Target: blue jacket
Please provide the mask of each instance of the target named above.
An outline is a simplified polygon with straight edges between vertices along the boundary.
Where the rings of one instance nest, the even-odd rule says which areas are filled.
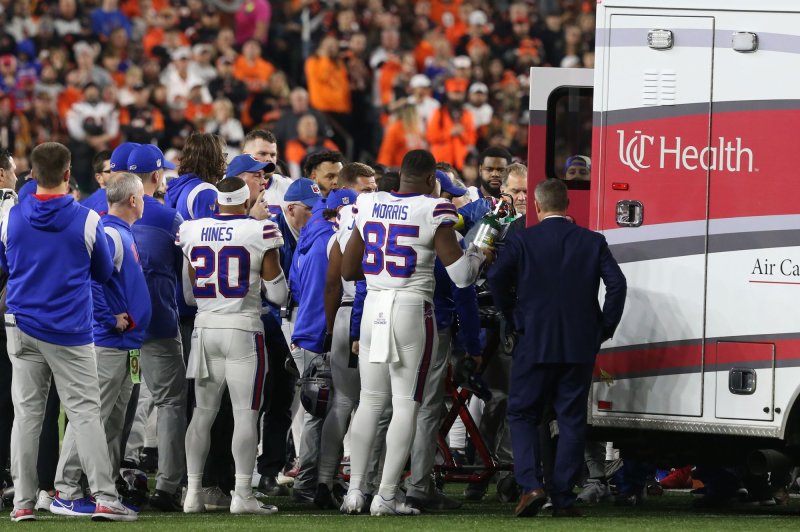
[[[279,250],[281,266],[288,283],[292,260],[297,243],[282,212],[281,211],[273,220],[278,226],[283,237],[284,243]],[[267,312],[271,313],[279,324],[282,320],[279,308],[272,305],[262,297],[262,313]]]
[[[36,193],[37,187],[37,182],[33,179],[29,179],[21,187],[18,192],[18,202],[22,202],[22,200],[26,197]]]
[[[143,217],[133,225],[132,230],[139,252],[141,265],[144,272],[152,306],[152,318],[144,339],[176,338],[178,332],[178,312],[175,291],[177,280],[180,273],[180,250],[175,244],[178,228],[184,219],[173,209],[165,206],[150,196],[144,196],[145,205]]]
[[[455,317],[458,317],[460,335],[463,339],[466,351],[473,355],[480,355],[482,351],[480,337],[481,325],[476,293],[474,285],[464,288],[459,288],[453,283],[440,260],[437,256],[434,269],[435,287],[433,300],[438,331],[452,326]]]
[[[217,192],[215,188],[194,174],[185,174],[168,182],[165,198],[165,205],[177,210],[184,220],[191,220],[210,217],[214,215],[216,211]],[[181,268],[179,267],[175,291],[180,316],[193,316],[197,311],[196,307],[187,304],[183,295]],[[198,191],[194,192],[197,187],[201,187]]]
[[[612,254],[603,235],[578,226],[561,217],[551,217],[527,229],[512,232],[507,238],[503,251],[489,270],[487,276],[496,305],[513,324],[520,335],[514,355],[514,366],[524,373],[531,365],[547,363],[580,364],[593,363],[602,341],[612,336],[621,318],[626,296],[626,280]],[[597,300],[601,278],[607,288],[602,311]]]
[[[298,312],[292,338],[292,342],[302,348],[320,354],[323,349],[326,325],[323,294],[328,263],[327,250],[328,241],[334,233],[333,222],[324,219],[321,211],[313,215],[306,226],[302,229],[292,264],[289,280],[293,298],[298,304]]]
[[[151,318],[152,308],[149,293],[131,228],[124,220],[109,214],[102,217],[111,256],[114,262],[114,270],[108,282],[104,284],[92,281],[92,294],[94,311],[93,322],[95,345],[126,350],[141,348]],[[115,315],[124,312],[129,315],[130,327],[121,334],[115,330],[116,321]]]
[[[43,200],[29,194],[20,204],[12,208],[0,234],[4,235],[0,241],[0,266],[8,272],[7,297],[8,312],[15,315],[19,329],[37,339],[58,345],[73,346],[93,343],[91,280],[104,283],[112,276],[113,265],[102,223],[98,214],[81,206],[69,195]]]
[[[482,197],[479,199],[469,203],[458,209],[458,213],[464,218],[464,228],[461,232],[466,235],[474,225],[483,218],[486,214],[492,210],[492,205],[489,199]]]
[[[104,214],[108,212],[107,194],[106,190],[101,188],[96,190],[93,194],[81,201],[82,205],[99,213],[100,214]]]
[[[360,339],[360,329],[363,313],[364,304],[367,293],[366,280],[360,280],[356,282],[356,291],[351,314],[350,337],[354,340]]]

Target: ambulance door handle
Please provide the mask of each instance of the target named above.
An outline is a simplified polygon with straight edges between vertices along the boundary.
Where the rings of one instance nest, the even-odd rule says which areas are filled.
[[[757,379],[755,370],[750,368],[732,368],[729,372],[729,390],[732,394],[741,395],[751,395],[756,391]]]
[[[643,221],[643,205],[641,201],[635,200],[619,200],[616,205],[616,223],[622,227],[638,227],[642,225]]]

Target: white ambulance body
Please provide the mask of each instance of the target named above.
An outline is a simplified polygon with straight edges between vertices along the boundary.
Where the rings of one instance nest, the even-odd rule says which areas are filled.
[[[788,0],[638,0],[603,0],[597,7],[595,69],[532,69],[529,153],[531,187],[543,178],[560,176],[567,155],[591,155],[592,175],[590,184],[570,182],[571,214],[580,222],[605,235],[628,280],[628,297],[620,328],[598,355],[589,422],[607,436],[653,433],[729,436],[774,447],[800,442],[800,112],[800,3]]]

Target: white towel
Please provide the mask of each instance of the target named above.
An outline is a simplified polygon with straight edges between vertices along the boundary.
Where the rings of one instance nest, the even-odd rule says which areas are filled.
[[[202,336],[203,328],[195,328],[192,333],[190,353],[187,364],[186,377],[190,379],[204,379],[209,377],[206,355],[203,347]]]
[[[369,362],[374,363],[392,363],[399,362],[399,355],[396,349],[392,327],[392,320],[393,308],[396,292],[393,290],[383,290],[378,292],[374,298],[369,302],[374,304],[372,327],[372,334],[370,343],[369,358]]]

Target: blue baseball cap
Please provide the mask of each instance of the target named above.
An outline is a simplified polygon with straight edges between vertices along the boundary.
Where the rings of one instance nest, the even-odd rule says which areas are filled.
[[[591,171],[591,160],[589,157],[581,155],[574,155],[567,158],[564,168],[565,172],[572,166],[584,167]]]
[[[289,202],[300,202],[311,208],[323,197],[317,183],[307,178],[299,178],[292,183],[287,190],[284,196],[284,201]]]
[[[128,167],[128,158],[133,150],[141,145],[140,143],[126,142],[121,144],[116,148],[113,151],[110,158],[110,169],[113,171],[127,171]]]
[[[144,173],[153,172],[162,169],[174,169],[176,166],[164,158],[164,155],[158,147],[150,144],[143,144],[133,149],[129,156],[127,166],[128,171],[139,173]]]
[[[441,190],[450,194],[454,197],[460,197],[466,194],[467,190],[463,188],[456,186],[445,171],[437,170],[436,173],[436,177],[439,182],[441,186]]]
[[[327,198],[325,207],[328,209],[336,209],[341,206],[350,205],[354,204],[358,195],[354,190],[348,189],[338,189],[330,192]]]
[[[226,173],[226,177],[234,177],[246,172],[255,172],[264,169],[268,172],[273,172],[275,168],[275,164],[271,162],[261,162],[257,160],[250,154],[241,154],[232,159],[228,166]]]

